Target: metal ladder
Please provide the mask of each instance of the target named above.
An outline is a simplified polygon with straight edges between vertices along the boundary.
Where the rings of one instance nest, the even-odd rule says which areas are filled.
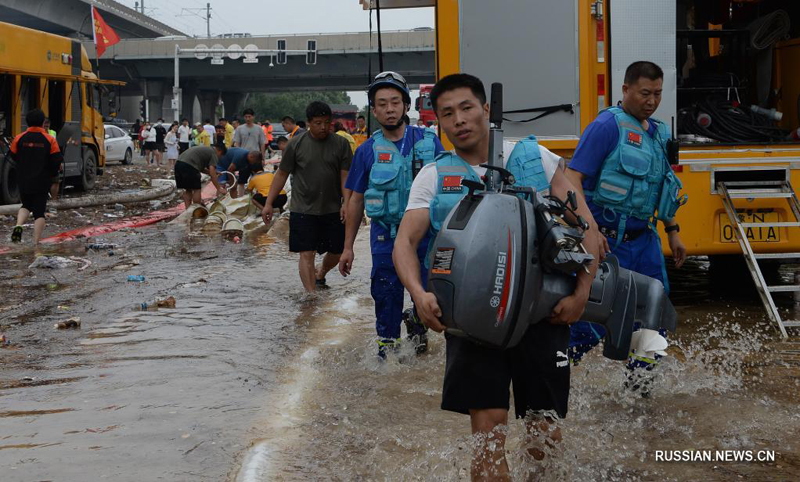
[[[770,319],[777,324],[783,338],[788,338],[786,327],[800,327],[800,321],[782,319],[773,299],[772,292],[800,292],[800,285],[767,285],[757,260],[763,259],[772,260],[800,260],[800,253],[754,253],[746,232],[746,228],[762,228],[766,227],[783,228],[800,227],[800,203],[788,179],[780,181],[743,181],[719,182],[716,187],[721,196],[728,216],[735,229],[735,234],[743,253],[748,268],[754,281],[759,295]],[[746,223],[739,220],[733,199],[786,199],[794,216],[794,222]]]

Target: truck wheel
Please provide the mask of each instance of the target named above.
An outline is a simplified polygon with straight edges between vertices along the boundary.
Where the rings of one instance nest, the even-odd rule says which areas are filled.
[[[132,153],[131,149],[127,149],[123,158],[122,163],[124,165],[130,165],[132,162]]]
[[[17,183],[16,166],[8,159],[0,158],[0,200],[4,204],[15,204],[20,202],[20,197]]]
[[[97,175],[97,162],[95,153],[91,149],[87,149],[84,154],[83,159],[83,168],[81,176],[80,176],[78,188],[84,191],[89,191],[95,187]]]

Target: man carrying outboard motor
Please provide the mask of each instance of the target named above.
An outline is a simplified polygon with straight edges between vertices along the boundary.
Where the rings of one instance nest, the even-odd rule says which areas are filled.
[[[377,75],[368,90],[368,99],[374,116],[381,126],[380,130],[357,148],[345,187],[353,191],[347,209],[345,247],[339,263],[339,270],[343,276],[349,275],[354,259],[353,247],[366,205],[366,214],[371,218],[370,243],[372,258],[371,293],[375,303],[376,325],[378,340],[378,356],[385,360],[387,350],[398,348],[401,332],[401,320],[405,321],[408,338],[412,341],[418,354],[427,351],[427,330],[419,321],[413,309],[403,310],[404,290],[392,261],[392,252],[397,229],[404,214],[413,179],[424,166],[430,164],[443,148],[438,138],[429,130],[407,125],[404,118],[411,105],[409,90],[405,80],[400,74],[386,71]],[[420,261],[424,258],[428,243],[427,236],[420,244],[418,251]],[[424,270],[421,274],[425,280],[427,274]]]
[[[617,360],[626,360],[632,344],[634,323],[639,322],[649,335],[661,328],[675,331],[677,315],[659,281],[622,268],[614,255],[598,265],[601,239],[589,209],[560,168],[560,159],[544,148],[531,136],[505,148],[502,127],[502,84],[493,84],[490,111],[481,81],[464,73],[443,77],[431,92],[431,101],[444,132],[455,146],[455,151],[438,156],[434,164],[424,167],[413,183],[407,210],[397,235],[393,255],[398,274],[414,300],[421,319],[434,331],[445,331],[447,358],[441,408],[469,414],[478,446],[472,466],[473,479],[506,477],[508,469],[504,457],[504,435],[498,427],[507,423],[509,403],[509,383],[513,383],[517,418],[525,417],[530,438],[529,453],[538,461],[544,457],[543,445],[551,447],[562,437],[554,421],[566,415],[569,390],[568,327],[579,318],[606,326],[604,356]],[[429,245],[427,291],[421,282],[416,248],[428,232],[436,236]]]
[[[640,61],[632,63],[625,72],[622,104],[606,109],[585,129],[566,174],[585,196],[605,241],[604,249],[618,257],[620,266],[659,280],[669,290],[660,239],[654,225],[662,219],[676,266],[680,269],[686,258],[686,249],[679,236],[680,228],[673,218],[676,211],[687,199],[677,197],[681,184],[670,168],[670,159],[677,161],[677,147],[671,140],[670,129],[666,124],[651,117],[660,104],[663,79],[663,69],[651,62]],[[603,338],[603,327],[580,321],[571,327],[570,355],[573,362],[577,362]],[[655,358],[632,354],[628,369],[644,367],[649,371],[655,365]],[[635,381],[629,386],[647,395],[646,380]]]
[[[446,332],[447,359],[441,408],[470,415],[473,434],[479,434],[481,448],[476,452],[472,467],[472,479],[504,475],[508,470],[504,456],[505,435],[497,427],[507,424],[509,404],[509,384],[513,381],[516,413],[518,418],[527,417],[527,427],[536,440],[542,434],[549,445],[561,440],[560,430],[554,426],[555,420],[566,415],[569,389],[569,365],[566,355],[569,337],[569,325],[578,320],[585,308],[597,264],[594,260],[578,273],[574,292],[562,299],[552,311],[550,322],[532,325],[516,347],[501,351]],[[467,74],[454,74],[441,79],[432,90],[430,97],[441,127],[456,150],[438,157],[435,164],[423,168],[412,186],[408,207],[395,241],[394,260],[399,276],[412,296],[423,323],[439,333],[446,328],[439,319],[442,315],[436,296],[426,290],[421,278],[417,248],[423,240],[440,229],[448,213],[466,193],[462,178],[478,182],[487,171],[482,165],[489,159],[489,109],[483,84],[478,78]],[[560,158],[541,146],[532,137],[519,143],[508,159],[506,166],[522,184],[564,199],[572,187],[560,168]],[[599,253],[598,233],[590,228],[586,233],[586,246],[596,261]],[[573,211],[589,220],[591,215],[586,204],[580,201]],[[533,447],[529,451],[538,459],[545,457],[541,448]]]

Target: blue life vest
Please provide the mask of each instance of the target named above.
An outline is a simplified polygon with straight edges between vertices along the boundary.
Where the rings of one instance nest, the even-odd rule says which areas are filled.
[[[380,129],[373,136],[374,161],[369,176],[368,188],[364,194],[364,198],[366,214],[375,222],[380,224],[390,231],[392,239],[396,236],[396,230],[401,221],[408,203],[409,194],[415,173],[413,171],[415,160],[419,163],[420,168],[434,161],[435,153],[435,135],[426,129],[423,134],[423,138],[414,144],[408,156],[403,156],[394,143],[385,139]],[[406,137],[413,139],[415,127],[407,126]]]
[[[667,142],[670,136],[667,126],[658,120],[650,119],[656,126],[656,135],[652,137],[641,127],[641,122],[618,107],[612,107],[608,109],[614,116],[619,130],[619,141],[617,146],[604,160],[594,190],[585,192],[595,205],[609,210],[619,216],[617,244],[622,241],[627,219],[632,217],[647,221],[654,217],[667,221],[673,218],[678,208],[686,202],[686,196],[679,198],[678,193],[683,184],[672,171],[667,159]]]
[[[466,179],[477,182],[482,182],[480,178],[475,172],[471,165],[452,152],[443,152],[436,159],[436,166],[438,177],[436,193],[430,204],[429,214],[431,235],[435,236],[441,229],[442,225],[449,214],[468,192],[461,184],[462,180]],[[509,157],[505,167],[514,175],[516,181],[515,185],[534,188],[540,192],[549,192],[550,184],[543,165],[538,143],[534,136],[530,136],[516,144]],[[429,252],[433,245],[432,241],[429,245]]]

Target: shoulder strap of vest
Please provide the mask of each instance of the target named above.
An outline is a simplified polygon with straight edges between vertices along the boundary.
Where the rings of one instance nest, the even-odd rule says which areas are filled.
[[[531,135],[517,142],[513,151],[512,149],[512,155],[516,150],[518,145],[524,150],[525,154],[525,159],[536,158],[540,158],[541,156],[539,149],[538,139],[533,135]]]
[[[451,151],[444,151],[435,157],[435,161],[437,164],[437,166],[442,165],[458,165],[455,163],[459,161],[464,162],[460,158]]]
[[[434,140],[437,137],[433,133],[426,129],[423,129],[423,137],[415,142],[414,147],[419,146],[423,148],[428,149],[432,151],[435,149],[435,145]]]
[[[421,130],[425,131],[423,133],[423,139],[432,141],[433,142],[435,138],[437,138],[436,134],[432,131],[426,128]]]
[[[454,153],[450,151],[444,151],[437,156],[435,161],[440,180],[446,175],[464,175],[467,179],[477,180],[479,177],[473,168],[469,164]]]

